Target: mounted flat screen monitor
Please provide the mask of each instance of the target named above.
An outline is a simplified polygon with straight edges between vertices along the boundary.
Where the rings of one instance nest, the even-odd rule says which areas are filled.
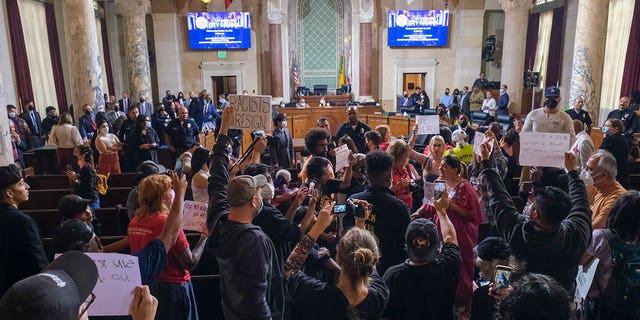
[[[448,45],[449,22],[449,12],[445,10],[390,10],[388,13],[388,46],[393,47],[440,47]]]
[[[193,12],[187,14],[188,29],[190,48],[195,50],[218,49],[245,49],[251,47],[251,31],[250,16],[249,12]]]

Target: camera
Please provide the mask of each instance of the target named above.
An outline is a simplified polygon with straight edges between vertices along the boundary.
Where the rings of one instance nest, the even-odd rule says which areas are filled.
[[[252,140],[260,139],[264,137],[266,137],[268,146],[269,145],[273,145],[277,144],[277,140],[272,136],[268,135],[267,136],[264,130],[255,130],[250,133]]]
[[[365,207],[355,203],[349,198],[344,204],[338,204],[334,205],[333,210],[333,214],[352,214],[354,217],[361,218],[365,216]],[[369,204],[369,210],[373,210],[373,205]]]

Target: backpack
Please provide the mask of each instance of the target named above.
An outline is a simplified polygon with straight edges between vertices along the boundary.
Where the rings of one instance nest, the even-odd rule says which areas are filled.
[[[612,258],[613,266],[613,271],[610,282],[609,287],[613,286],[610,292],[614,295],[613,299],[622,310],[616,310],[626,314],[640,316],[640,244],[630,244],[626,243],[617,236],[607,231]]]
[[[110,175],[110,173],[105,174],[107,175],[96,173],[96,178],[97,176],[96,183],[98,191],[101,195],[105,195],[106,194],[108,190],[108,186],[107,182]]]

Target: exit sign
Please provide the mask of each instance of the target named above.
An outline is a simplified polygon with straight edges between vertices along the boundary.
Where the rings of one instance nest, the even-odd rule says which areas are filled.
[[[219,51],[217,52],[218,58],[219,59],[226,59],[227,57],[227,52],[225,51]]]

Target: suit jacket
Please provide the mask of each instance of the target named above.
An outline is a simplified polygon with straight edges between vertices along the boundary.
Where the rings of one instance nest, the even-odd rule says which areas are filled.
[[[204,104],[204,101],[200,99],[196,98],[195,98],[193,99],[192,99],[188,107],[188,109],[189,117],[195,120],[197,125],[198,124],[197,115],[199,115],[200,119],[200,121],[202,121]]]
[[[509,103],[509,97],[508,93],[501,94],[498,100],[497,107],[498,115],[509,115],[509,111],[508,107]]]
[[[470,94],[468,93],[461,95],[459,103],[462,109],[462,113],[469,114],[470,112]]]
[[[139,103],[138,105],[140,113],[140,115],[148,116],[150,117],[154,111],[152,106],[150,102],[145,100],[145,101]]]
[[[87,139],[91,140],[95,134],[95,129],[94,129],[91,121],[91,117],[86,115],[84,115],[79,118],[78,128],[80,134],[83,139]]]
[[[132,102],[131,99],[128,98],[126,99],[128,103],[126,107],[125,106],[125,99],[120,99],[118,102],[119,107],[119,111],[121,111],[125,113],[126,115],[128,112],[128,107],[132,106]]]
[[[271,156],[271,165],[278,165],[281,169],[286,169],[290,168],[293,162],[294,158],[293,148],[291,135],[289,129],[285,128],[280,129],[275,127],[272,132],[273,140],[274,142],[269,145],[269,152]]]
[[[32,135],[36,135],[36,131],[39,136],[42,136],[42,121],[40,116],[38,112],[37,111],[33,111],[35,118],[35,119],[37,123],[35,125],[32,119],[31,115],[29,111],[21,113],[20,115],[20,119],[21,117],[27,124]]]

